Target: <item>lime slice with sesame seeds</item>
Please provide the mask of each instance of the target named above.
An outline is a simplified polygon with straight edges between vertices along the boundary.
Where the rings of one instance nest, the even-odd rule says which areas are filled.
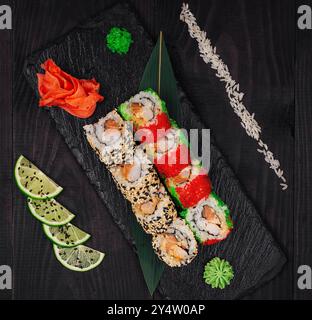
[[[54,244],[53,246],[56,257],[59,262],[66,268],[73,271],[84,272],[88,271],[96,267],[103,261],[105,254],[91,248],[81,245],[71,248],[61,248]]]
[[[70,221],[76,216],[54,199],[50,199],[40,200],[28,198],[28,207],[33,216],[44,224],[55,227],[64,225],[70,222]]]
[[[63,189],[47,176],[39,169],[32,163],[23,156],[20,156],[16,163],[14,173],[15,178],[17,185],[22,192],[27,196],[34,199],[48,199],[56,197]]]
[[[63,226],[55,227],[54,227],[43,224],[43,229],[47,237],[55,244],[61,247],[65,247],[69,248],[77,246],[82,244],[86,242],[91,236],[77,227],[69,223]]]

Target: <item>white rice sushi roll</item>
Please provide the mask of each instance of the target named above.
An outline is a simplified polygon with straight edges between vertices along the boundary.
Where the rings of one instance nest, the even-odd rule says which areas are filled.
[[[171,267],[180,267],[189,264],[196,256],[198,252],[198,246],[195,238],[191,230],[181,218],[176,218],[168,228],[165,233],[159,234],[154,236],[152,244],[155,251],[159,258]]]
[[[212,191],[208,198],[202,200],[195,206],[187,209],[181,212],[181,215],[194,233],[196,238],[201,244],[206,245],[211,245],[219,242],[225,239],[230,233],[233,227],[233,223],[230,216],[230,212],[228,208],[222,200]]]
[[[160,189],[162,185],[159,177],[151,162],[142,148],[136,146],[134,153],[133,159],[131,163],[128,163],[111,167],[110,166],[110,170],[114,179],[125,198],[133,204],[142,204],[148,201],[152,200],[153,195],[157,193]]]
[[[157,234],[162,233],[166,231],[168,227],[177,216],[177,212],[174,204],[163,185],[157,192],[152,195],[151,199],[150,199],[143,203],[136,203],[132,205],[133,211],[138,221],[142,226],[146,233],[151,234]]]
[[[137,138],[139,138],[141,142],[147,141],[149,142],[156,141],[158,134],[160,134],[159,130],[165,131],[171,128],[171,122],[166,107],[165,102],[160,99],[156,92],[151,89],[147,89],[138,93],[127,101],[123,103],[118,107],[118,111],[122,116],[125,119],[129,121],[133,121],[135,131],[142,130],[141,133],[137,132]]]
[[[96,151],[101,161],[107,166],[117,165],[127,163],[132,161],[133,156],[134,144],[132,128],[130,123],[124,121],[115,110],[106,115],[105,117],[100,119],[97,123],[84,126],[87,139],[92,148]]]

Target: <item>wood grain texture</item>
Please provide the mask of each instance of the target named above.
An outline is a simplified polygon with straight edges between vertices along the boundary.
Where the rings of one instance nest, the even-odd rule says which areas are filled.
[[[40,66],[46,59],[51,58],[64,69],[77,76],[89,78],[93,75],[101,84],[105,84],[101,92],[107,91],[105,102],[98,105],[97,111],[91,118],[84,120],[75,118],[57,108],[51,109],[49,111],[63,137],[84,170],[119,227],[129,241],[133,242],[130,230],[129,218],[132,214],[121,195],[117,190],[109,174],[88,144],[83,132],[83,125],[94,122],[132,95],[136,93],[145,67],[154,45],[144,30],[138,23],[136,17],[124,6],[118,5],[85,25],[75,30],[49,48],[31,56],[25,66],[25,74],[35,92],[37,92],[37,79],[36,75],[40,70]],[[210,174],[214,188],[231,209],[235,227],[233,232],[226,241],[214,246],[201,248],[200,253],[193,263],[184,268],[178,269],[166,268],[160,283],[161,293],[166,297],[173,299],[233,299],[238,298],[262,284],[264,279],[269,280],[279,272],[285,261],[284,255],[262,223],[260,218],[250,201],[244,194],[236,178],[217,148],[213,145],[211,151],[211,169]],[[205,263],[214,256],[221,256],[230,261],[235,271],[235,277],[231,286],[222,291],[210,289],[203,283],[202,276]],[[131,32],[134,42],[130,51],[125,58],[111,54],[103,41],[103,37],[113,25],[122,25]],[[204,126],[192,110],[192,106],[181,92],[183,120],[179,123],[186,129],[203,129]],[[101,236],[99,242],[104,243]]]
[[[20,154],[24,154],[34,161],[56,180],[60,182],[66,191],[59,199],[77,214],[77,225],[82,226],[93,235],[90,245],[106,252],[109,247],[109,253],[106,257],[101,273],[98,269],[81,277],[60,267],[54,257],[49,242],[45,239],[40,226],[28,213],[25,206],[25,200],[15,187],[14,192],[14,215],[15,219],[14,238],[15,261],[14,266],[15,283],[14,288],[14,298],[19,299],[97,299],[105,298],[118,299],[148,299],[149,297],[136,255],[113,222],[106,208],[92,187],[78,163],[57,131],[54,124],[44,110],[38,110],[37,100],[22,73],[25,57],[35,50],[68,31],[83,20],[95,14],[102,8],[109,6],[109,2],[95,1],[80,4],[69,1],[53,1],[49,3],[45,1],[34,1],[30,2],[18,1],[16,5],[17,19],[20,23],[15,31],[15,49],[15,63],[14,144],[14,160]],[[45,25],[51,31],[47,33],[41,27]],[[30,28],[33,33],[24,32]]]
[[[213,138],[211,146],[211,166],[209,175],[216,192],[229,206],[234,223],[234,229],[227,240],[213,246],[201,247],[197,258],[188,267],[178,270],[167,268],[160,282],[160,287],[170,297],[177,299],[203,299],[207,300],[218,299],[235,299],[242,298],[246,293],[251,292],[273,278],[281,269],[285,262],[285,258],[279,247],[265,227],[253,204],[244,193],[240,184],[235,175],[216,146]],[[202,273],[206,262],[216,256],[224,258],[231,263],[235,271],[235,277],[230,286],[221,291],[208,288],[202,280]],[[180,95],[182,113],[184,116],[181,125],[188,130],[193,128],[204,129],[205,127],[201,120],[194,112],[193,107],[182,91]]]
[[[0,172],[0,182],[2,191],[0,194],[0,265],[7,265],[13,268],[12,235],[13,218],[12,215],[12,117],[13,113],[12,100],[12,64],[13,60],[12,47],[12,30],[0,30],[0,86],[1,90],[0,97],[0,105],[3,113],[0,117],[0,143],[1,149]],[[12,298],[12,290],[0,290],[0,300]],[[12,5],[12,2],[8,2],[7,5]]]
[[[238,178],[266,224],[287,253],[288,263],[280,276],[266,285],[266,296],[260,290],[247,298],[254,299],[271,299],[277,296],[281,299],[292,299],[293,284],[289,279],[293,278],[293,174],[294,120],[294,27],[292,23],[295,10],[293,1],[220,1],[190,1],[190,8],[196,17],[200,27],[206,31],[224,61],[228,66],[235,80],[239,81],[241,91],[245,93],[245,104],[250,112],[254,112],[263,132],[263,138],[280,161],[288,179],[289,189],[285,192],[281,192],[278,180],[257,151],[257,144],[246,135],[228,102],[223,84],[218,82],[214,74],[199,56],[195,40],[189,37],[185,24],[176,24],[178,16],[173,4],[162,3],[162,24],[167,26],[167,39],[170,39],[172,61],[178,77],[187,95],[194,105],[203,123],[213,131],[217,143]]]
[[[296,12],[293,1],[219,1],[190,1],[191,9],[199,20],[200,26],[206,30],[246,94],[247,106],[256,116],[263,128],[265,139],[280,161],[289,181],[290,187],[286,193],[282,193],[275,177],[256,150],[256,146],[245,134],[229,106],[222,87],[199,57],[194,40],[189,37],[185,27],[179,20],[181,1],[130,1],[146,29],[155,40],[160,29],[164,31],[176,74],[205,126],[212,128],[217,142],[239,180],[274,236],[281,244],[289,259],[288,264],[277,278],[264,286],[247,298],[256,299],[288,299],[293,297],[294,274],[293,269],[293,192],[292,188],[294,129],[293,60],[294,36],[293,17]],[[44,168],[67,189],[64,200],[78,215],[77,222],[93,234],[94,245],[105,251],[104,243],[111,252],[105,275],[85,276],[90,284],[60,269],[52,256],[48,242],[44,240],[40,227],[26,212],[22,196],[14,188],[14,252],[15,298],[25,299],[70,298],[109,298],[113,299],[148,298],[148,293],[135,255],[112,220],[106,208],[89,183],[85,175],[55,128],[54,124],[43,110],[38,110],[37,100],[22,74],[23,64],[26,56],[67,32],[73,27],[117,1],[72,1],[16,0],[15,8],[14,53],[15,66],[14,79],[14,160],[23,152]],[[296,251],[298,255],[306,249],[299,245]],[[302,235],[299,229],[296,238],[299,244]],[[98,289],[98,279],[102,280],[106,281]],[[7,211],[5,215],[9,218],[11,213]],[[300,182],[305,183],[304,176]],[[94,219],[89,220],[90,213]]]
[[[311,207],[311,194],[312,190],[311,175],[311,162],[312,146],[311,137],[312,131],[311,127],[312,115],[312,111],[311,107],[312,103],[311,89],[312,77],[312,30],[301,30],[297,29],[296,36],[296,72],[295,76],[296,92],[296,121],[295,134],[296,138],[295,149],[295,170],[296,174],[295,179],[295,213],[294,226],[295,230],[294,267],[294,298],[299,299],[312,300],[311,290],[299,290],[297,283],[297,270],[300,265],[307,265],[312,266],[312,250],[311,246],[312,240],[312,218],[310,213]],[[312,6],[312,1],[305,1],[304,4]],[[299,0],[297,6],[302,4]]]

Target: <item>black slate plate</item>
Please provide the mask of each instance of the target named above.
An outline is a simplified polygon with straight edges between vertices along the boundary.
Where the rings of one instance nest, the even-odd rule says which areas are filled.
[[[85,138],[82,127],[88,123],[93,123],[136,92],[145,67],[154,45],[150,38],[138,21],[134,13],[125,5],[118,5],[107,11],[53,43],[48,48],[34,54],[28,58],[25,64],[25,74],[30,84],[38,95],[36,72],[42,72],[40,65],[48,58],[52,58],[63,69],[79,78],[90,78],[95,77],[101,84],[101,92],[105,97],[105,101],[99,105],[93,117],[86,120],[77,119],[57,108],[49,109],[51,115],[69,147],[83,168],[113,217],[127,239],[133,243],[128,222],[129,217],[132,213],[129,206],[116,188],[109,174],[89,146]],[[240,297],[273,278],[281,269],[286,260],[284,255],[263,224],[253,205],[243,191],[237,179],[213,142],[211,148],[211,167],[210,174],[215,191],[225,200],[231,210],[235,228],[227,240],[213,246],[201,248],[197,258],[189,265],[179,269],[166,267],[158,288],[163,297],[175,299],[235,299]],[[214,290],[203,283],[202,276],[205,263],[214,256],[219,256],[226,259],[233,265],[235,272],[235,277],[231,285],[224,290]],[[133,35],[134,43],[127,56],[112,55],[105,46],[105,35],[112,26],[122,26],[128,29]],[[184,118],[181,124],[186,129],[195,128],[202,129],[204,125],[193,111],[191,104],[181,89],[179,91]]]

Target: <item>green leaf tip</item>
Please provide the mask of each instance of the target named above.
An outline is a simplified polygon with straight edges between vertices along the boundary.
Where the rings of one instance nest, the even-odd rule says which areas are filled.
[[[176,120],[177,122],[181,122],[182,116],[180,101],[178,93],[177,84],[170,58],[166,45],[164,35],[161,33],[155,46],[153,50],[149,60],[144,71],[141,82],[139,88],[140,91],[148,88],[157,93],[157,95],[166,103],[162,103],[162,107],[164,112],[168,113],[167,107],[170,111],[170,116]]]
[[[220,257],[215,257],[206,264],[204,271],[203,277],[205,281],[205,283],[209,285],[214,289],[216,288],[223,289],[230,284],[231,280],[234,278],[234,274],[233,269],[229,262],[223,259],[218,258]]]
[[[106,42],[108,49],[114,53],[123,54],[124,54],[128,53],[130,47],[133,42],[132,37],[130,32],[129,32],[124,28],[112,27],[106,37]]]

